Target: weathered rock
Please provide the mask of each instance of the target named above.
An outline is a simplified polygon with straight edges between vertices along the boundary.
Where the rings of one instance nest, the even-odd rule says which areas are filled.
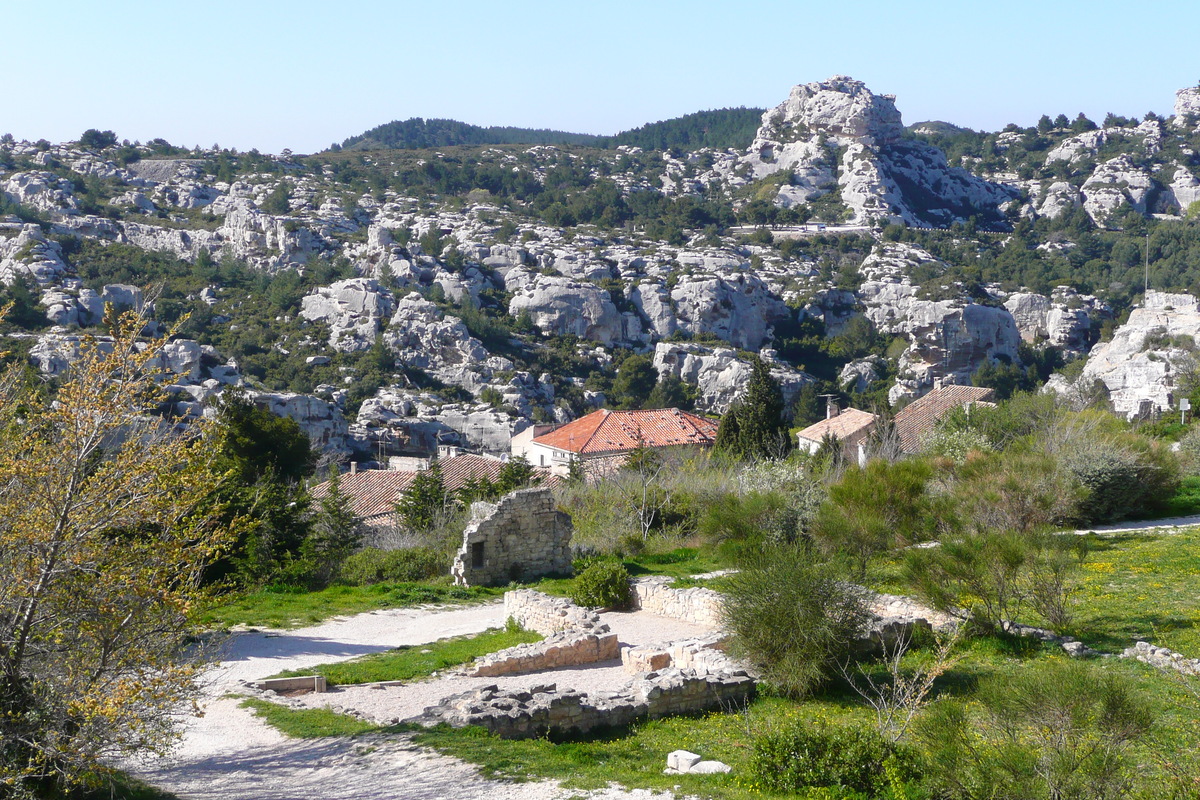
[[[738,356],[737,352],[731,349],[709,347],[691,343],[674,343],[660,342],[655,348],[653,364],[661,376],[671,375],[697,387],[699,391],[698,409],[710,413],[724,414],[746,392],[752,372],[752,365]],[[780,383],[786,402],[790,402],[805,384],[814,382],[815,378],[772,360],[770,350],[761,354],[770,367],[772,376]]]
[[[1104,226],[1114,211],[1126,203],[1139,213],[1147,214],[1147,199],[1154,186],[1151,176],[1143,169],[1135,165],[1128,155],[1121,155],[1100,164],[1084,183],[1081,189],[1083,207],[1096,224]]]
[[[566,277],[538,275],[533,284],[520,289],[514,295],[509,304],[509,313],[516,318],[527,312],[537,327],[544,333],[559,335],[571,334],[607,345],[617,341],[637,341],[642,333],[636,319],[622,315],[613,302],[608,291],[593,284],[579,282]]]
[[[571,571],[571,554],[570,545],[573,529],[570,516],[557,510],[551,490],[542,487],[516,491],[504,496],[495,504],[480,502],[472,504],[472,518],[463,533],[462,545],[451,569],[457,586],[503,585],[515,580],[526,580],[547,575],[569,575]]]
[[[414,292],[399,300],[390,323],[382,337],[385,343],[404,364],[422,369],[445,383],[461,386],[475,393],[490,381],[492,370],[511,368],[512,364],[505,359],[493,359],[481,342],[471,336],[465,324],[456,317],[443,315],[436,305]]]
[[[1173,407],[1181,378],[1196,368],[1196,343],[1200,336],[1200,301],[1191,295],[1162,293],[1151,290],[1147,295],[1143,306],[1132,311],[1127,322],[1117,328],[1111,340],[1094,346],[1078,379],[1071,385],[1058,375],[1047,385],[1048,389],[1068,396],[1085,391],[1097,381],[1102,382],[1116,413],[1130,417],[1169,410]]]
[[[391,317],[395,309],[395,303],[390,293],[380,287],[374,279],[356,278],[342,281],[317,289],[311,294],[303,298],[300,315],[306,319],[323,321],[330,326],[329,345],[336,350],[346,352],[368,349],[375,344],[383,317]]]
[[[692,334],[714,334],[735,347],[756,351],[767,342],[773,325],[788,318],[791,312],[782,300],[772,294],[759,276],[747,272],[740,272],[727,276],[689,276],[682,278],[671,292],[678,328]]]

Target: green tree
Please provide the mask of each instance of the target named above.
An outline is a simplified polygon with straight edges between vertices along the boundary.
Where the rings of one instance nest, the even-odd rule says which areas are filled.
[[[301,548],[302,557],[307,563],[308,570],[315,585],[324,587],[336,575],[347,558],[360,547],[365,534],[365,528],[353,509],[353,498],[341,491],[340,474],[336,466],[331,466],[329,472],[329,492],[319,501],[311,529]]]
[[[723,417],[719,427],[715,445],[716,451],[744,459],[771,458],[786,454],[792,447],[784,416],[784,402],[781,388],[770,372],[769,367],[759,357],[753,357],[752,372],[744,397]]]
[[[81,146],[88,148],[100,150],[115,146],[117,142],[117,136],[112,130],[100,131],[96,129],[89,129],[81,135],[79,142]]]
[[[625,409],[640,409],[644,406],[658,381],[658,374],[649,355],[631,355],[624,360],[618,369],[612,387],[613,396],[612,401],[617,407]]]
[[[197,631],[190,610],[211,598],[199,585],[203,568],[232,537],[209,496],[222,477],[217,436],[211,423],[199,421],[180,434],[154,414],[160,395],[152,362],[167,340],[139,340],[146,319],[128,313],[117,321],[109,344],[87,337],[52,401],[14,365],[0,380],[0,643],[0,795],[8,797],[62,796],[113,757],[166,752],[189,700],[198,693],[201,669],[187,643]]]
[[[433,529],[447,509],[449,502],[449,497],[443,481],[440,465],[435,461],[429,469],[418,472],[408,487],[401,495],[396,506],[397,513],[404,526],[413,532],[427,532]]]
[[[696,389],[673,375],[667,374],[661,378],[650,393],[643,407],[652,409],[677,408],[690,411],[695,408]]]

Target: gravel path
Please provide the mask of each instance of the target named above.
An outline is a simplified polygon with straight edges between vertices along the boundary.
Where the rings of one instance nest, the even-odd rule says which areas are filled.
[[[402,645],[414,645],[503,625],[502,603],[462,608],[389,610],[336,619],[312,627],[286,631],[236,633],[223,646],[201,704],[203,716],[189,721],[178,749],[168,758],[121,765],[141,778],[186,800],[463,800],[563,800],[585,796],[597,800],[667,800],[671,794],[613,787],[592,792],[560,789],[556,781],[513,783],[486,780],[470,764],[415,746],[407,735],[308,740],[288,739],[227,696],[249,682],[283,670],[348,659]],[[630,679],[617,661],[501,679],[444,678],[379,690],[353,686],[330,694],[302,696],[306,705],[350,707],[379,720],[407,717],[470,685],[547,683],[593,691],[619,687]],[[700,635],[704,628],[639,612],[602,615],[624,645],[663,642]]]
[[[1085,535],[1090,533],[1107,534],[1173,528],[1180,528],[1200,525],[1200,514],[1181,517],[1153,520],[1126,522],[1075,530],[1074,533],[1078,535]]]

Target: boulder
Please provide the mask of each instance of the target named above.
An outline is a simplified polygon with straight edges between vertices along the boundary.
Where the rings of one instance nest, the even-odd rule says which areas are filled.
[[[791,312],[784,302],[770,292],[763,279],[752,273],[740,271],[729,275],[682,276],[670,294],[679,330],[694,334],[714,334],[737,348],[756,351],[769,341],[771,329],[775,324],[788,318]]]
[[[673,343],[661,342],[656,345],[653,362],[661,378],[670,375],[699,388],[697,408],[706,413],[724,414],[746,392],[752,371],[752,363],[739,357],[736,351],[726,348],[716,348],[690,343]],[[779,382],[786,402],[791,402],[803,386],[814,381],[813,377],[772,360],[772,351],[763,351],[762,356],[770,367],[772,376]]]
[[[641,338],[640,326],[621,313],[613,302],[609,292],[593,284],[580,282],[566,277],[539,275],[533,284],[517,290],[509,304],[509,313],[516,318],[527,312],[539,330],[546,334],[561,335],[571,334],[607,345],[617,341],[635,341]]]

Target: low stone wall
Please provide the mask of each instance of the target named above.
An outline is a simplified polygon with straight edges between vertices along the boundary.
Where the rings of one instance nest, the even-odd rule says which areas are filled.
[[[551,596],[531,589],[523,589],[506,592],[504,596],[504,614],[525,629],[547,636],[564,631],[608,633],[608,626],[602,623],[596,611],[580,607],[567,598]]]
[[[717,674],[727,671],[742,670],[749,671],[745,666],[734,661],[725,653],[726,637],[722,632],[707,637],[695,638],[658,645],[647,645],[622,649],[621,656],[624,669],[628,672],[635,674],[672,668],[690,670],[698,674]]]
[[[596,728],[627,725],[639,719],[650,719],[709,710],[742,707],[754,696],[755,680],[742,670],[700,675],[691,670],[671,670],[652,672],[632,682],[623,691],[593,695],[573,690],[558,691],[555,685],[536,687],[528,691],[500,691],[494,685],[447,698],[412,721],[426,725],[445,723],[454,727],[481,726],[503,738],[520,739],[549,735],[563,737],[586,733]]]
[[[616,659],[621,655],[617,635],[613,633],[598,634],[564,631],[552,635],[540,642],[523,644],[493,653],[476,660],[464,673],[471,677],[490,677],[527,673]]]
[[[674,579],[662,576],[647,576],[631,581],[633,604],[635,609],[670,618],[688,622],[712,629],[720,629],[723,625],[722,595],[714,590],[700,587],[677,589],[670,586]]]
[[[1200,675],[1200,659],[1189,659],[1184,655],[1166,648],[1156,646],[1144,641],[1137,641],[1133,647],[1128,648],[1121,653],[1122,658],[1133,658],[1161,669],[1168,669],[1176,671],[1184,675]]]

